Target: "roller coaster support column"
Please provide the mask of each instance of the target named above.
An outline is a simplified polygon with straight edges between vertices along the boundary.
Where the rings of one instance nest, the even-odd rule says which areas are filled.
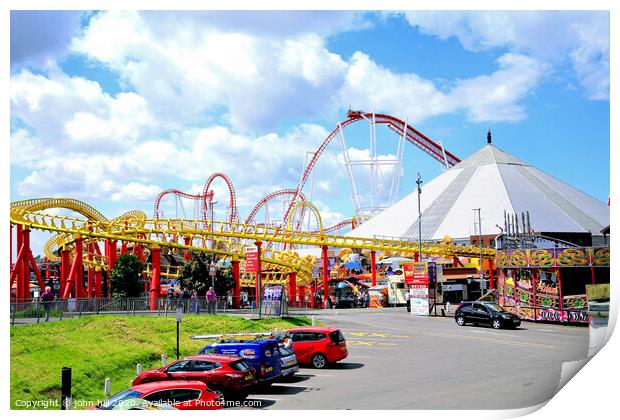
[[[83,297],[83,273],[82,254],[83,250],[82,245],[82,238],[78,236],[74,241],[74,251],[75,257],[68,276],[67,279],[68,280],[62,293],[62,298],[66,299],[71,297],[71,293],[73,290],[73,298],[79,298]]]
[[[100,270],[96,270],[95,273],[95,289],[94,293],[96,298],[101,298],[102,296],[102,271]]]
[[[69,275],[71,267],[70,256],[70,251],[64,247],[61,251],[61,265],[59,277],[60,290],[61,297],[69,280]]]
[[[149,295],[150,299],[150,310],[157,310],[157,306],[160,295],[160,257],[161,249],[156,245],[151,248],[152,277],[151,278]]]
[[[235,282],[233,297],[233,306],[238,309],[240,306],[240,295],[241,291],[240,280],[240,264],[239,260],[235,258],[231,263],[231,268],[234,284]]]
[[[328,262],[328,247],[325,245],[322,246],[322,254],[323,276],[323,303],[325,304],[328,296],[329,290],[328,283],[329,279]]]
[[[296,300],[296,285],[297,279],[296,272],[290,272],[288,276],[289,278],[289,304],[295,302]]]
[[[189,250],[186,250],[184,253],[184,259],[187,260],[191,260],[191,254]],[[185,238],[184,236],[184,244],[188,246],[189,246],[191,242],[191,238],[186,236]]]
[[[304,286],[299,286],[298,291],[298,302],[301,304],[306,302],[306,287]]]
[[[254,243],[257,248],[257,252],[258,256],[257,261],[256,284],[256,299],[259,318],[261,313],[261,298],[262,284],[261,286],[262,280],[262,268],[261,259],[262,261],[261,249],[262,241],[257,241]]]
[[[371,278],[372,284],[371,282],[372,288],[376,286],[377,277],[376,264],[376,251],[372,250],[370,254],[371,256]]]
[[[87,269],[87,297],[92,299],[94,292],[94,269],[89,265]],[[94,247],[93,243],[89,241],[87,247],[87,261],[92,261],[94,252]]]

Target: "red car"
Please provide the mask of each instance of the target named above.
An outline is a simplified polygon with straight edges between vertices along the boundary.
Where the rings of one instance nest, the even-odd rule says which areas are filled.
[[[217,394],[208,390],[205,383],[198,381],[183,381],[178,380],[174,381],[152,382],[133,386],[118,393],[94,407],[92,409],[107,410],[112,410],[120,403],[124,402],[138,401],[142,402],[144,400],[154,404],[156,406],[169,406],[177,409],[186,410],[206,410],[222,408],[222,403]]]
[[[312,327],[299,327],[288,330],[288,336],[292,339],[295,353],[300,364],[311,364],[316,368],[324,368],[327,364],[334,363],[348,357],[348,351],[346,345],[346,340],[340,330],[336,328],[319,326]]]
[[[190,356],[173,362],[162,368],[144,371],[135,377],[132,385],[136,385],[149,382],[175,380],[196,380],[205,383],[211,391],[215,392],[221,398],[245,398],[249,392],[249,388],[256,383],[256,377],[254,369],[250,366],[244,358],[234,355],[211,355],[204,355]]]

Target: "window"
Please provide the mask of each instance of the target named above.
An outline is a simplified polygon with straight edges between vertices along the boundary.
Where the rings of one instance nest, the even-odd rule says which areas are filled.
[[[122,401],[128,399],[136,398],[140,396],[140,392],[130,389],[125,390],[118,393],[106,400],[97,407],[97,408],[110,410]]]
[[[340,343],[345,341],[345,339],[343,335],[340,330],[336,330],[338,331],[334,331],[329,334],[330,336],[331,341],[335,343]]]
[[[157,391],[150,394],[142,397],[142,399],[158,404],[164,404],[169,405],[173,403],[172,399],[171,390],[163,390],[161,391]]]
[[[191,389],[175,389],[171,390],[172,400],[176,402],[181,402],[195,400],[199,398],[201,394],[201,390]]]
[[[193,365],[191,369],[191,371],[196,372],[201,372],[208,371],[221,367],[219,363],[208,361],[199,360],[195,360]]]
[[[324,333],[312,333],[313,337],[311,341],[318,341],[326,339],[326,334]]]
[[[315,340],[314,335],[314,333],[310,332],[294,332],[291,337],[294,342],[304,342],[313,341]]]
[[[281,356],[283,357],[287,357],[293,355],[294,355],[294,351],[287,349],[283,347],[279,347],[278,350]]]
[[[485,313],[489,311],[485,308],[485,306],[479,303],[474,303],[473,308],[476,310],[480,310],[485,312]]]
[[[229,364],[235,370],[243,372],[246,372],[250,370],[250,366],[246,361],[243,360]]]
[[[176,372],[189,371],[191,362],[190,360],[186,360],[174,364],[170,366],[165,371],[169,373]]]

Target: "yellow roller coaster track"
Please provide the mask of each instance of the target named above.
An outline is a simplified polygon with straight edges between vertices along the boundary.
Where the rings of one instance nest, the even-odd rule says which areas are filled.
[[[321,232],[304,232],[280,228],[239,223],[215,221],[206,223],[201,220],[177,219],[149,219],[137,211],[128,213],[115,219],[109,220],[95,209],[85,203],[72,199],[48,198],[19,201],[11,204],[10,215],[11,223],[31,228],[64,234],[64,240],[58,240],[56,244],[66,243],[72,235],[87,238],[108,239],[147,244],[153,246],[209,252],[207,248],[177,243],[180,238],[185,237],[205,242],[210,241],[212,236],[219,240],[238,241],[254,241],[273,242],[312,246],[327,246],[337,248],[346,248],[405,253],[413,253],[418,251],[418,243],[398,240],[377,238],[360,238],[325,234]],[[424,254],[448,257],[457,256],[478,257],[481,251],[478,247],[455,245],[451,243],[441,242],[439,243],[422,243],[422,250]],[[263,257],[265,263],[285,267],[300,274],[304,281],[309,273],[310,261],[282,253],[279,258],[290,259],[285,261]],[[66,208],[82,214],[86,219],[61,216],[42,213],[41,210],[60,207]],[[495,249],[482,248],[482,258],[494,258]],[[229,255],[243,258],[242,253],[225,250],[215,250],[220,254]]]

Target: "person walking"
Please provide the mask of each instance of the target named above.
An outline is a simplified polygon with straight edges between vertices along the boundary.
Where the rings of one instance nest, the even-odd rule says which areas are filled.
[[[217,298],[216,294],[213,289],[213,287],[209,287],[209,289],[207,293],[206,292],[206,297],[208,304],[208,314],[212,314],[215,315],[216,306]]]
[[[190,306],[189,313],[194,313],[198,315],[200,311],[199,303],[198,298],[198,294],[196,290],[193,290],[190,299]]]
[[[51,310],[52,303],[55,299],[55,297],[51,289],[49,286],[45,288],[45,292],[41,295],[40,299],[43,304],[45,311],[46,315],[45,322],[48,322]]]
[[[407,312],[410,312],[411,310],[410,293],[410,292],[408,289],[405,295],[406,302]]]

